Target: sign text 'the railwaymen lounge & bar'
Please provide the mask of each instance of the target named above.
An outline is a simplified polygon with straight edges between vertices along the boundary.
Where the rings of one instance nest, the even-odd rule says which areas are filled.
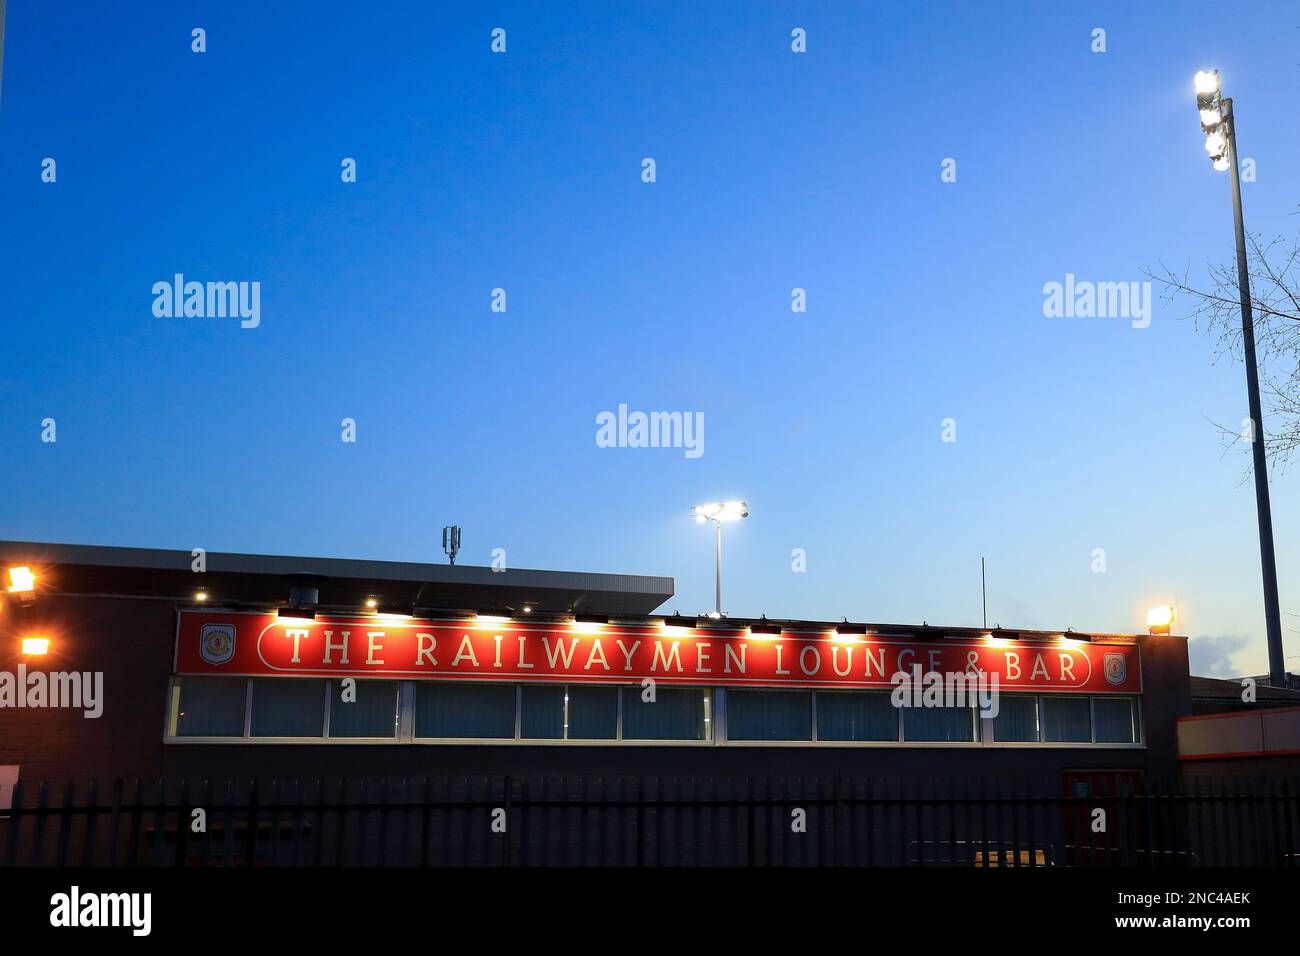
[[[1132,693],[1142,691],[1138,646],[1072,640],[994,641],[977,637],[925,640],[884,635],[835,635],[830,632],[792,631],[779,635],[753,635],[743,629],[670,627],[652,623],[595,625],[553,623],[426,620],[363,615],[320,617],[314,620],[279,619],[274,614],[186,610],[179,615],[176,655],[176,673],[259,676],[368,677],[628,683],[649,677],[661,682],[683,684],[890,687],[893,675],[920,666],[923,672],[996,674],[1002,689],[1092,693]]]

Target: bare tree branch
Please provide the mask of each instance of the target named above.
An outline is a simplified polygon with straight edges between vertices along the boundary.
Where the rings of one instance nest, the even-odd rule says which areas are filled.
[[[1247,265],[1265,419],[1262,425],[1266,451],[1273,462],[1283,468],[1300,449],[1300,235],[1288,243],[1282,236],[1264,242],[1256,235],[1247,235]],[[1146,271],[1147,277],[1163,286],[1162,298],[1185,308],[1186,317],[1217,339],[1216,360],[1224,356],[1242,361],[1242,336],[1236,261],[1208,265],[1205,286],[1194,285],[1185,270],[1181,276],[1161,263],[1159,272]],[[1229,446],[1245,439],[1239,431],[1218,425],[1225,437],[1232,436]]]

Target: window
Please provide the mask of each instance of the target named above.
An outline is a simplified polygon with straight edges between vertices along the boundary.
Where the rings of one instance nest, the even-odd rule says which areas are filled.
[[[727,695],[727,737],[732,740],[812,740],[812,693],[807,691],[730,690]]]
[[[355,700],[344,702],[341,681],[330,681],[329,736],[333,738],[395,738],[398,725],[398,682],[378,680],[357,680],[355,684]]]
[[[613,740],[617,734],[618,712],[618,687],[579,687],[571,686],[567,688],[567,739],[592,739]]]
[[[904,740],[916,742],[971,742],[975,741],[975,709],[970,707],[902,707]]]
[[[1036,697],[1023,695],[999,695],[998,701],[999,711],[993,722],[994,741],[999,742],[1039,742],[1038,709],[1038,701]]]
[[[1093,713],[1095,721],[1095,743],[1136,743],[1139,737],[1136,724],[1134,702],[1132,698],[1097,697],[1093,699]]]
[[[816,696],[817,734],[819,740],[850,741],[897,741],[899,737],[898,709],[893,706],[889,693],[818,692]]]
[[[524,739],[613,739],[617,737],[618,715],[618,689],[614,687],[536,686],[524,685],[521,689],[520,737]]]
[[[638,686],[622,688],[623,726],[622,739],[655,740],[709,740],[710,712],[710,694],[706,689],[657,687],[655,702],[644,702],[641,697],[642,689]]]
[[[1090,700],[1086,697],[1042,697],[1041,701],[1042,707],[1042,716],[1043,740],[1047,742],[1091,742]]]
[[[526,686],[521,687],[521,700],[520,737],[530,739],[563,739],[565,726],[565,687],[561,685]]]
[[[415,713],[415,736],[443,738],[515,738],[515,685],[445,683],[421,683],[417,685]]]
[[[247,685],[245,680],[185,677],[179,684],[179,704],[174,735],[182,737],[203,736],[243,736]]]
[[[251,735],[255,737],[322,737],[324,730],[325,699],[324,690],[325,681],[312,679],[255,679],[253,683],[252,702]]]

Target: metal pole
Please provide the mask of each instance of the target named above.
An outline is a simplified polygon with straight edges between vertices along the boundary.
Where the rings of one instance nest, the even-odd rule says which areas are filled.
[[[981,577],[982,599],[983,621],[983,627],[987,630],[987,604],[986,587],[985,564],[985,558],[981,557]]]
[[[721,606],[721,573],[722,553],[721,520],[715,519],[716,535],[716,596],[715,611],[717,616],[721,617],[722,613]]]
[[[1231,98],[1225,98],[1223,104],[1228,141],[1236,243],[1237,265],[1242,321],[1244,359],[1246,367],[1252,433],[1251,438],[1259,533],[1271,686],[1285,687],[1286,677],[1280,622],[1280,615],[1266,458],[1259,387],[1240,185],[1233,102]]]
[[[2,86],[3,63],[4,35],[5,9],[6,5],[5,0],[0,0],[0,86]]]

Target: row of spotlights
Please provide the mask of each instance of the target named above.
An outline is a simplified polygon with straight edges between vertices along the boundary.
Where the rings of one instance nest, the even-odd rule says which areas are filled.
[[[748,517],[748,507],[746,503],[741,501],[729,501],[724,503],[712,503],[693,506],[691,513],[696,519],[697,523],[703,523],[708,520],[723,521],[731,521],[738,520]]]
[[[1223,171],[1229,167],[1228,150],[1228,139],[1222,127],[1224,118],[1218,70],[1196,72],[1194,80],[1199,115],[1202,129],[1206,136],[1206,150],[1216,170]]]
[[[1147,625],[1150,633],[1170,633],[1175,616],[1174,607],[1160,606],[1148,610]],[[531,615],[532,607],[526,605],[516,613],[513,609],[483,610],[476,612],[475,619],[482,623],[506,623],[523,615]],[[10,585],[8,591],[21,593],[35,591],[35,578],[27,567],[9,568]],[[314,620],[316,613],[315,608],[290,606],[277,609],[277,616],[282,619]],[[759,635],[779,635],[785,632],[780,625],[770,622],[765,616],[746,627],[751,633]],[[832,628],[839,635],[867,634],[868,630],[864,624],[854,624],[844,619]],[[584,613],[574,613],[574,623],[604,625],[611,621],[607,615]],[[697,617],[693,623],[699,627],[710,627],[720,618],[711,613]],[[658,619],[660,623],[678,626],[690,626],[689,619],[681,619],[675,614],[673,620]],[[364,602],[367,610],[376,611],[380,606],[377,598],[370,597]],[[207,591],[198,591],[194,597],[197,602],[205,602],[208,597]]]

